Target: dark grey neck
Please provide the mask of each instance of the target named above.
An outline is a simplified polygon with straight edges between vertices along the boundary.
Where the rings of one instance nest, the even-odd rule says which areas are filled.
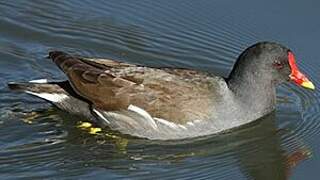
[[[242,54],[239,58],[232,71],[227,81],[229,88],[234,94],[236,98],[242,102],[250,111],[254,111],[254,113],[265,114],[269,113],[275,109],[276,101],[275,83],[272,79],[270,72],[267,72],[266,64],[260,61],[259,62],[260,54],[250,54],[250,56],[246,54]]]

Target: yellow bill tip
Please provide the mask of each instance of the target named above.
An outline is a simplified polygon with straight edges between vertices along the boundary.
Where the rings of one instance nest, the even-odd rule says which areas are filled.
[[[306,81],[302,83],[301,86],[308,89],[315,90],[315,88],[314,84],[310,81]]]

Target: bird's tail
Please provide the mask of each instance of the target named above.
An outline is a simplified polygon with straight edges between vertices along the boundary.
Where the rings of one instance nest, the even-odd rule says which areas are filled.
[[[75,92],[72,88],[68,81],[54,82],[48,82],[44,80],[38,80],[34,81],[26,82],[22,83],[18,83],[14,82],[8,83],[8,87],[12,90],[17,91],[24,92],[43,99],[50,102],[59,108],[73,114],[84,116],[90,119],[94,119],[91,114],[90,106],[86,99],[82,98],[77,94]]]
[[[73,92],[69,84],[67,81],[59,82],[48,82],[44,79],[40,79],[42,80],[37,80],[26,82],[12,82],[8,83],[9,90],[10,89],[14,91],[23,92],[42,98],[47,100],[51,102],[55,102],[59,101],[63,97],[67,97],[70,93],[66,91],[70,90],[72,94]]]
[[[39,79],[41,80],[35,80],[27,82],[9,82],[8,85],[9,89],[15,91],[27,92],[38,93],[57,93],[62,90],[59,88],[58,83],[48,83],[47,80],[43,79]]]

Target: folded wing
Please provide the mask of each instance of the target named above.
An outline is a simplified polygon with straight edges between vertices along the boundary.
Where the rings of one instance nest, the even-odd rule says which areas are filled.
[[[93,103],[94,108],[105,111],[117,111],[126,110],[131,105],[141,108],[148,112],[151,116],[164,119],[178,123],[183,123],[191,120],[208,118],[208,107],[210,107],[210,85],[199,81],[208,81],[206,75],[192,70],[177,69],[173,70],[168,68],[160,69],[152,68],[117,62],[110,60],[104,60],[99,63],[81,58],[74,57],[62,52],[56,51],[50,52],[49,56],[68,77],[71,84],[76,93]]]

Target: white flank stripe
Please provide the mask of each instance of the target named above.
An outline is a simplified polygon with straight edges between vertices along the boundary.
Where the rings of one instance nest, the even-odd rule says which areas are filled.
[[[110,124],[110,121],[106,119],[103,115],[104,114],[101,114],[98,110],[94,109],[93,110],[98,116],[109,124]]]
[[[187,129],[184,125],[180,125],[180,123],[178,126],[183,129]]]
[[[157,125],[154,120],[150,115],[149,113],[142,109],[138,107],[133,105],[129,105],[128,110],[133,111],[139,114],[145,118],[150,124],[152,128],[157,129]]]
[[[194,123],[190,121],[186,123],[188,124],[186,125],[194,126]]]
[[[179,126],[176,124],[160,118],[154,118],[154,119],[163,124],[172,128],[177,129]]]
[[[31,83],[40,83],[38,84],[48,83],[48,80],[46,79],[38,79],[36,80],[32,80],[28,82]]]
[[[26,93],[42,98],[52,102],[58,103],[63,101],[68,98],[69,98],[68,96],[64,94],[50,93],[37,93],[29,91],[25,91]]]
[[[202,121],[200,120],[196,120],[192,122],[196,123],[200,123]]]

